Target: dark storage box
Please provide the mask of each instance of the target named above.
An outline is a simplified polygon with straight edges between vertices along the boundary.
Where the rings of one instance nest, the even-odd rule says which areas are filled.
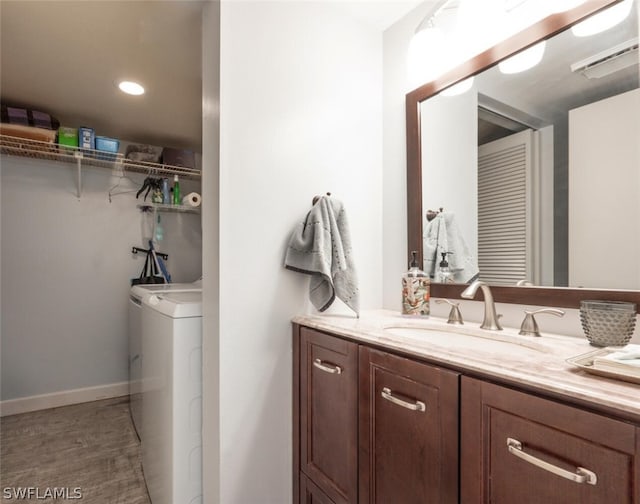
[[[188,150],[183,150],[165,147],[162,152],[162,164],[182,167],[190,169],[195,169],[195,152]]]
[[[60,125],[58,120],[43,112],[25,108],[8,106],[3,103],[0,109],[0,120],[2,123],[26,126],[31,126],[46,129],[57,130]]]

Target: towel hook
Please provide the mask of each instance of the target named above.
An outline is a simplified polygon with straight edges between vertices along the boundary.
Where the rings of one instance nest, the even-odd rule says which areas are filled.
[[[312,205],[314,205],[318,202],[317,201],[323,196],[317,195],[313,198],[312,203]],[[327,196],[331,196],[331,193],[329,192],[326,193]]]
[[[427,210],[426,215],[427,220],[430,221],[434,219],[438,214],[443,212],[443,207],[441,207],[440,206],[439,211],[430,210],[432,209]]]

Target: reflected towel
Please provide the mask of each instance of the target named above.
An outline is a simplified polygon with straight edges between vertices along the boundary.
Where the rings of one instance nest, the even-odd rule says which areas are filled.
[[[342,203],[333,197],[321,196],[307,215],[304,221],[297,225],[291,235],[285,257],[285,267],[291,270],[311,275],[309,294],[312,304],[321,312],[326,310],[333,302],[336,296],[340,299],[359,316],[359,292],[356,271],[353,262],[349,229],[347,217]]]
[[[453,213],[449,212],[440,212],[437,216],[427,223],[423,232],[424,262],[424,270],[431,278],[435,278],[438,265],[444,252],[452,252],[447,258],[454,283],[469,283],[477,278],[479,271],[475,258],[471,254],[458,226]]]

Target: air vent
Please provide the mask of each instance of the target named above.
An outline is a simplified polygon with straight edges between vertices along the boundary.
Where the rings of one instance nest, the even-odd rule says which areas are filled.
[[[587,78],[592,79],[600,78],[639,63],[638,54],[638,37],[617,45],[571,65],[571,71],[580,73]]]

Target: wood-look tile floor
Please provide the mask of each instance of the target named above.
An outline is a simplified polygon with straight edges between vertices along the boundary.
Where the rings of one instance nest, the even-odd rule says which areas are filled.
[[[140,444],[130,418],[128,398],[123,397],[4,417],[0,421],[0,486],[3,501],[20,502],[17,498],[6,499],[6,488],[35,487],[43,496],[48,488],[68,488],[72,497],[75,488],[81,488],[82,499],[49,499],[42,501],[91,503],[100,504],[150,504],[141,468]]]

